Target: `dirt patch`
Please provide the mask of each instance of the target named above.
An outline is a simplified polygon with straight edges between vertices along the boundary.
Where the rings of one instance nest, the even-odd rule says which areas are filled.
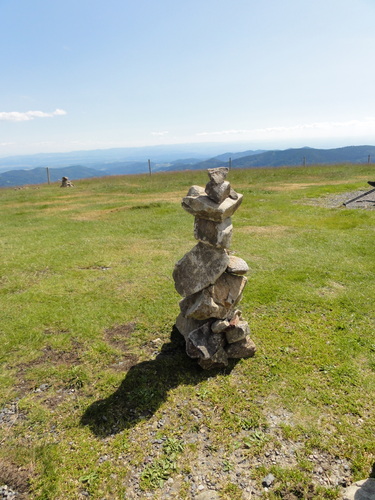
[[[26,499],[28,496],[29,488],[29,484],[31,476],[31,471],[24,468],[19,467],[14,464],[10,463],[6,463],[0,459],[0,486],[4,487],[5,485],[7,488],[9,493],[12,493],[8,490],[12,490],[12,492],[16,493],[15,498],[20,499]],[[4,496],[4,492],[2,498],[14,498],[11,496]]]
[[[126,341],[132,334],[136,328],[136,322],[130,322],[122,325],[117,325],[112,328],[105,331],[105,338],[108,343],[113,347],[123,352],[124,353],[121,357],[118,362],[115,363],[110,367],[115,370],[127,371],[138,362],[138,357],[130,352],[128,345]]]
[[[47,346],[42,350],[43,354],[38,358],[27,363],[22,363],[17,366],[18,370],[17,374],[18,384],[15,385],[15,388],[21,397],[27,393],[35,389],[35,382],[27,379],[27,373],[29,369],[46,364],[61,365],[65,364],[71,366],[79,364],[80,358],[79,353],[82,347],[79,343],[74,341],[71,352],[63,350],[61,351],[54,350],[51,346]]]
[[[114,327],[105,331],[105,337],[108,343],[113,346],[124,351],[128,349],[126,342],[126,338],[127,340],[135,330],[136,326],[136,322],[129,322],[129,323],[121,325],[114,326]]]

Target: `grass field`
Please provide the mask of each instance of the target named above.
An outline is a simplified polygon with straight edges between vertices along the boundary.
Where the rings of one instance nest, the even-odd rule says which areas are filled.
[[[203,372],[184,353],[180,338],[173,329],[179,301],[172,279],[173,264],[195,245],[192,217],[181,208],[180,201],[192,184],[205,185],[209,177],[202,171],[78,180],[73,189],[60,189],[57,184],[19,190],[0,189],[0,315],[0,486],[5,484],[30,499],[73,499],[198,498],[210,489],[219,499],[340,498],[343,485],[369,477],[375,464],[374,404],[375,382],[375,210],[358,210],[313,204],[308,201],[367,187],[366,180],[374,180],[372,165],[343,165],[321,167],[233,170],[228,177],[233,187],[245,197],[234,217],[233,251],[248,262],[251,270],[240,309],[250,325],[257,352],[254,358],[240,361],[223,372]],[[269,488],[263,488],[262,481],[269,473],[275,477]]]

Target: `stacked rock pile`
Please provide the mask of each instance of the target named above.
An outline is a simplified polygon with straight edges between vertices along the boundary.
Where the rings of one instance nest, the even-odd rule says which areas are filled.
[[[235,192],[227,180],[228,168],[222,167],[208,170],[210,180],[205,187],[192,186],[182,201],[182,207],[195,217],[194,236],[198,241],[197,245],[176,263],[173,273],[176,291],[184,298],[180,301],[180,313],[176,321],[176,327],[185,338],[187,355],[197,359],[200,366],[205,369],[227,367],[229,358],[242,358],[254,356],[256,346],[250,338],[250,331],[248,323],[242,319],[241,311],[237,308],[247,281],[245,275],[249,269],[244,260],[229,253],[233,229],[231,217],[241,204],[243,196]]]
[[[74,187],[73,183],[68,179],[69,178],[65,176],[63,177],[62,178],[62,182],[60,186],[61,187]]]

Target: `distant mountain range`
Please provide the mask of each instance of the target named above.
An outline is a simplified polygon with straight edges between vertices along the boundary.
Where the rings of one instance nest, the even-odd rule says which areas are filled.
[[[318,164],[351,163],[366,163],[375,158],[375,146],[352,146],[333,149],[316,149],[307,147],[295,149],[264,151],[258,151],[247,150],[240,152],[226,152],[210,158],[208,152],[215,149],[214,145],[207,145],[205,150],[202,145],[180,146],[165,147],[159,146],[147,148],[122,148],[107,150],[83,151],[68,153],[59,153],[0,158],[0,187],[12,187],[26,185],[47,183],[47,166],[49,170],[51,182],[55,182],[66,176],[72,180],[83,178],[144,173],[148,173],[148,158],[152,158],[151,165],[152,172],[206,169],[229,165],[234,168],[276,167],[285,166],[306,166]]]

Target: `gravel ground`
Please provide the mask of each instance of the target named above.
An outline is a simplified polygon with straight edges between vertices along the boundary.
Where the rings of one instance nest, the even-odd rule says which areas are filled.
[[[304,201],[304,205],[305,204],[316,206],[322,206],[328,208],[337,208],[364,209],[371,210],[375,209],[375,192],[366,195],[355,201],[349,203],[348,202],[365,193],[370,190],[368,189],[362,190],[348,192],[336,195],[328,195],[323,197],[317,198],[313,198]],[[345,208],[344,203],[348,203],[347,204]]]

